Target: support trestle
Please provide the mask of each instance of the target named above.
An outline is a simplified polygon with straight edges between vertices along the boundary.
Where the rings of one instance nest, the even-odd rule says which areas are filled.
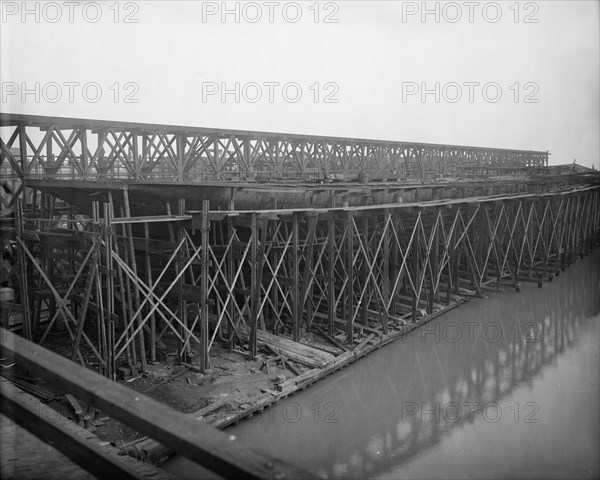
[[[519,291],[523,281],[540,285],[599,245],[600,236],[600,187],[581,187],[563,191],[405,204],[319,209],[244,211],[211,211],[207,201],[201,211],[186,211],[182,201],[175,216],[168,206],[163,216],[131,217],[127,205],[127,190],[123,190],[124,212],[115,218],[112,195],[108,204],[94,203],[92,218],[78,217],[71,212],[46,208],[51,202],[45,200],[24,210],[18,202],[15,229],[3,227],[3,244],[14,249],[17,298],[10,306],[21,313],[23,335],[43,345],[54,332],[60,331],[70,339],[64,353],[83,364],[94,365],[102,374],[114,378],[119,365],[144,370],[147,363],[166,353],[174,340],[181,362],[193,362],[203,371],[210,369],[210,351],[216,340],[254,359],[264,331],[299,342],[310,333],[321,335],[335,345],[349,350],[408,326],[465,297],[481,297],[484,290],[506,285]]]

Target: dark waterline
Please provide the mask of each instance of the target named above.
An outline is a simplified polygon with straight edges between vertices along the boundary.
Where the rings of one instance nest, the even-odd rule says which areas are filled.
[[[524,284],[521,292],[487,292],[488,298],[467,303],[420,329],[257,416],[225,430],[242,443],[287,460],[328,478],[596,478],[600,476],[599,378],[600,353],[600,252],[596,252],[539,289],[533,284]],[[188,478],[203,478],[203,470],[184,458],[171,459],[165,469]]]

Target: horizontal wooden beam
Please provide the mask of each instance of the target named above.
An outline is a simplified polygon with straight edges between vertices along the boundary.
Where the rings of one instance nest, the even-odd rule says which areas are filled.
[[[2,357],[9,356],[32,373],[50,381],[59,388],[74,395],[79,399],[94,406],[117,420],[173,449],[183,455],[226,478],[273,479],[317,478],[316,476],[275,458],[240,445],[232,435],[228,435],[200,422],[190,422],[188,416],[133,390],[108,379],[69,360],[6,330],[0,328],[0,350]]]
[[[150,223],[173,222],[189,221],[192,220],[192,216],[185,215],[181,216],[173,215],[160,215],[158,216],[149,216],[127,217],[117,217],[111,219],[111,224],[131,224]]]
[[[19,390],[8,381],[0,380],[0,395],[2,399],[0,406],[2,413],[21,426],[45,442],[51,445],[80,466],[99,478],[107,478],[141,480],[145,477],[132,470],[128,465],[116,458],[112,457],[104,451],[98,445],[80,438],[73,432],[66,428],[65,422],[66,418],[60,416],[61,422],[56,415],[48,415],[40,409],[30,408],[19,394]]]

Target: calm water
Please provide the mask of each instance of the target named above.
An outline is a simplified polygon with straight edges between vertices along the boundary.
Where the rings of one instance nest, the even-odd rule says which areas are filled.
[[[392,344],[259,415],[226,430],[243,443],[293,462],[328,478],[599,478],[600,428],[599,424],[600,256],[598,252],[570,268],[540,290],[533,284],[524,284],[522,291],[490,292],[487,299],[472,301]],[[178,457],[166,465],[175,474],[198,478],[201,471],[189,461]]]

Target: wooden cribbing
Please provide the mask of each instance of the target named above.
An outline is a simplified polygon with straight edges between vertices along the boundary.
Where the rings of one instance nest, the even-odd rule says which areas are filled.
[[[302,383],[315,377],[321,372],[321,369],[316,368],[308,371],[300,375],[281,383],[277,387],[278,391],[286,393],[295,390],[297,386],[301,385]]]

